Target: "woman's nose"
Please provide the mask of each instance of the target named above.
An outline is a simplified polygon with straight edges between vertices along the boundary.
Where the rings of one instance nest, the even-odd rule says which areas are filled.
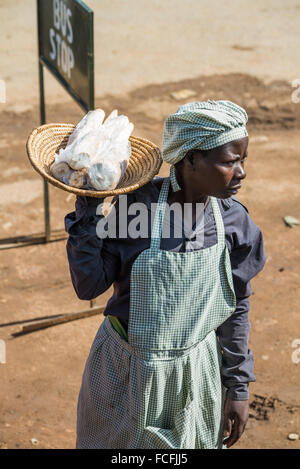
[[[242,164],[240,162],[236,162],[235,169],[235,177],[238,179],[244,179],[246,177],[246,173],[244,169]]]

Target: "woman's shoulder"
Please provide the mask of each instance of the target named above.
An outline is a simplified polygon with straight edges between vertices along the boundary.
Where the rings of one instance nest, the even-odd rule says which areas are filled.
[[[225,227],[230,231],[240,231],[244,232],[251,227],[251,231],[259,230],[253,221],[250,215],[248,208],[241,201],[236,198],[232,196],[232,197],[225,199],[218,199],[219,205],[224,223]]]
[[[144,203],[149,207],[152,202],[156,202],[158,198],[162,183],[165,178],[157,176],[155,176],[152,180],[140,187],[132,191],[125,194],[127,196],[128,204],[134,203],[135,202]],[[113,200],[115,200],[120,196],[116,196]]]
[[[251,245],[257,242],[262,243],[263,241],[262,233],[260,229],[253,220],[246,205],[244,205],[241,201],[234,197],[231,197],[227,199],[218,199],[221,209],[225,230],[228,235],[232,238],[236,247],[243,245]]]
[[[249,214],[249,211],[247,207],[239,200],[233,196],[229,197],[231,198],[222,199],[218,199],[219,204],[222,210],[226,212],[230,209],[231,213],[233,212],[236,214],[240,214],[246,216],[246,214]]]
[[[239,200],[232,196],[230,199],[226,199],[227,211],[224,211],[223,218],[226,235],[231,246],[231,261],[235,276],[249,280],[259,273],[265,264],[266,260],[266,254],[264,248],[264,243],[262,231],[255,223],[250,215],[248,208]],[[225,199],[222,204],[224,206]]]
[[[133,192],[134,193],[146,193],[153,190],[153,188],[157,190],[155,191],[159,191],[161,188],[162,184],[165,179],[164,177],[156,176],[154,176],[154,178],[144,185]]]

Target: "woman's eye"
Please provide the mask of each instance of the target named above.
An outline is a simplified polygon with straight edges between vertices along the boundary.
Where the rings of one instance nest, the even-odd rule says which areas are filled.
[[[240,160],[229,160],[231,161],[226,161],[222,163],[225,164],[227,166],[231,167],[238,161]],[[243,164],[245,163],[246,155],[244,158],[239,161]]]

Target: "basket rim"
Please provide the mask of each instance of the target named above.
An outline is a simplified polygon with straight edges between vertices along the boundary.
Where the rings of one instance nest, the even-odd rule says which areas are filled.
[[[158,173],[163,161],[159,147],[148,139],[142,137],[130,136],[129,140],[132,144],[136,144],[141,147],[146,153],[150,153],[154,159],[154,163],[150,171],[147,171],[147,174],[135,183],[124,187],[101,191],[76,188],[65,184],[47,173],[47,171],[36,164],[37,157],[36,159],[34,152],[34,142],[38,135],[41,137],[40,134],[51,129],[66,129],[66,136],[69,136],[71,132],[75,129],[76,125],[65,123],[50,123],[39,126],[32,130],[27,139],[26,145],[27,155],[30,162],[34,169],[45,179],[53,185],[63,190],[73,193],[77,195],[100,198],[104,198],[114,195],[124,194],[138,189],[152,180],[154,176]]]

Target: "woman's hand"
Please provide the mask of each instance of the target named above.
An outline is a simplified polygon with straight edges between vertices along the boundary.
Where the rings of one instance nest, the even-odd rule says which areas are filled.
[[[224,426],[223,435],[227,439],[223,440],[223,444],[228,448],[236,443],[243,433],[248,419],[249,411],[249,407],[248,400],[233,400],[227,397],[225,402],[224,411]]]

